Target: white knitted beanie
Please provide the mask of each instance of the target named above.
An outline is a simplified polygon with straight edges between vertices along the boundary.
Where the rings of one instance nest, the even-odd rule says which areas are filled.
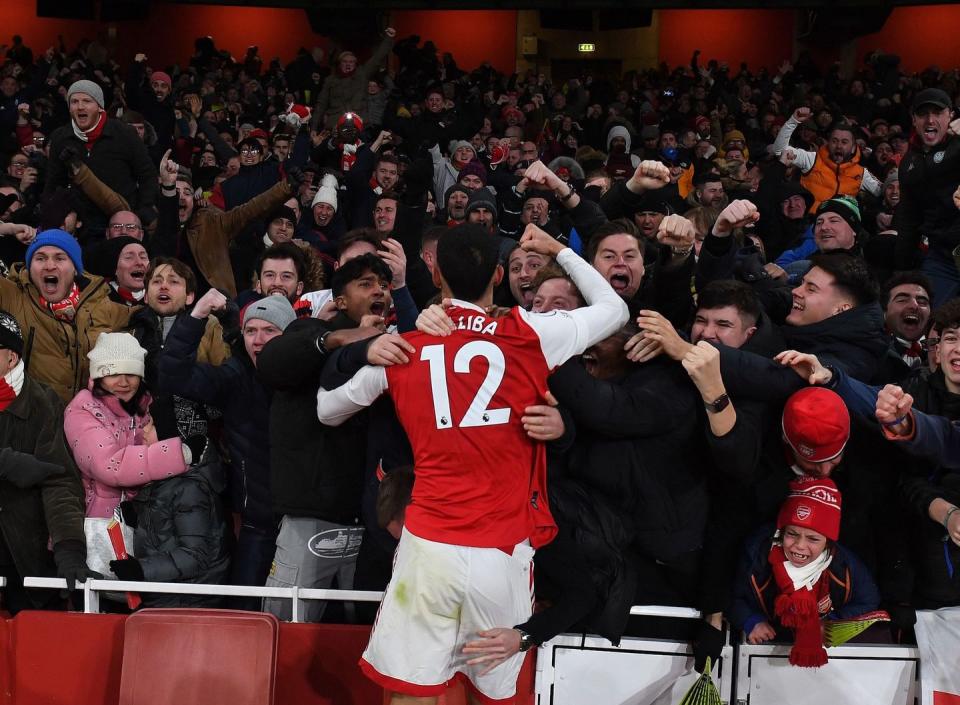
[[[319,203],[325,203],[329,205],[336,211],[338,207],[337,194],[338,185],[336,179],[333,175],[327,174],[322,177],[320,186],[311,204],[311,209]]]
[[[146,350],[142,348],[134,336],[128,333],[112,333],[106,332],[100,334],[93,349],[87,355],[90,362],[90,379],[99,379],[110,375],[131,374],[143,377],[145,373],[145,361]]]

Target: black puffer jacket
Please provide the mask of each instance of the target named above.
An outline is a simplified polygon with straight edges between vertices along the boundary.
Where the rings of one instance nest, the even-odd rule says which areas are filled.
[[[683,368],[674,361],[659,359],[649,363],[633,367],[626,377],[617,382],[595,380],[576,360],[564,364],[549,380],[551,390],[562,405],[569,408],[577,424],[577,440],[569,456],[570,475],[612,500],[614,506],[629,513],[635,521],[635,547],[646,556],[666,561],[701,547],[708,506],[704,468],[702,432],[703,405]]]
[[[219,584],[226,576],[229,564],[230,533],[219,495],[225,487],[219,459],[209,443],[201,461],[194,465],[184,474],[148,484],[140,490],[133,501],[136,510],[137,524],[134,536],[134,554],[140,563],[147,581]],[[210,606],[217,601],[203,596],[175,595],[152,595],[144,598],[147,607],[167,607]]]

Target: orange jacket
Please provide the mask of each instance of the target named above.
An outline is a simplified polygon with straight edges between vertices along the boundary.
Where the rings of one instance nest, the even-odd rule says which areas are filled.
[[[860,164],[861,153],[858,147],[851,160],[838,165],[830,158],[827,146],[821,146],[818,151],[812,168],[800,178],[800,183],[814,195],[814,201],[808,212],[815,213],[821,202],[838,195],[846,195],[856,198],[860,190],[865,170]]]

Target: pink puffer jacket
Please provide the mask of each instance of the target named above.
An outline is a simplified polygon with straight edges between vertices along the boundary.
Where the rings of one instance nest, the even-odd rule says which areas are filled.
[[[87,517],[111,517],[122,496],[133,497],[139,487],[151,481],[178,475],[187,470],[180,438],[161,440],[150,445],[143,445],[143,427],[151,419],[148,412],[150,397],[145,395],[141,407],[142,413],[132,417],[123,410],[118,399],[111,395],[97,397],[88,389],[78,393],[64,410],[64,429],[66,440],[81,473],[84,487]]]

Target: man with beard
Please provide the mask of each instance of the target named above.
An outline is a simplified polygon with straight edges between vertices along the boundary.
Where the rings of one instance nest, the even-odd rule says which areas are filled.
[[[845,195],[855,198],[862,189],[875,196],[880,196],[883,184],[860,164],[861,153],[856,141],[853,127],[844,123],[836,123],[829,132],[828,142],[815,152],[789,146],[790,138],[798,126],[810,116],[810,108],[797,108],[781,129],[774,143],[775,153],[780,154],[784,165],[796,164],[802,173],[801,184],[814,195],[814,201],[810,210],[815,211],[822,201],[836,195]]]
[[[388,133],[382,132],[371,146],[362,145],[357,149],[355,162],[345,177],[346,192],[350,206],[350,212],[347,219],[350,228],[373,226],[373,204],[377,196],[385,192],[395,190],[399,177],[399,166],[397,158],[393,153],[378,154]]]
[[[333,129],[341,115],[346,111],[360,109],[364,101],[364,96],[369,82],[387,57],[393,45],[396,32],[394,28],[389,27],[384,30],[384,38],[368,61],[358,66],[357,56],[349,50],[342,51],[338,57],[336,73],[328,77],[323,83],[314,113],[319,121],[328,129]]]
[[[441,222],[445,223],[448,227],[453,227],[466,221],[466,212],[471,192],[467,190],[464,186],[458,183],[449,187],[444,195],[444,209],[438,212]]]
[[[253,289],[240,293],[237,298],[237,305],[241,310],[250,302],[264,297],[276,295],[283,296],[297,309],[296,305],[304,289],[304,279],[306,275],[307,261],[303,249],[290,242],[285,242],[268,246],[259,256],[255,269],[255,278]],[[308,315],[310,311],[309,303],[305,303],[301,309]]]
[[[293,172],[265,192],[242,205],[225,212],[213,207],[195,208],[194,191],[189,172],[181,169],[170,159],[168,151],[161,163],[161,192],[158,225],[152,244],[155,255],[177,255],[197,274],[198,290],[204,292],[212,286],[224,290],[232,296],[236,296],[236,285],[229,255],[229,242],[239,234],[246,225],[264,217],[295,193],[299,187],[298,174]]]
[[[946,93],[937,89],[926,89],[917,94],[912,105],[912,121],[917,137],[902,160],[898,172],[900,180],[901,199],[895,215],[893,228],[898,233],[895,252],[897,269],[904,270],[919,267],[931,280],[934,305],[939,306],[955,296],[960,289],[960,275],[953,256],[954,250],[960,242],[960,212],[954,204],[953,194],[960,182],[960,139],[956,136],[960,131],[960,120],[951,121],[952,102]],[[921,252],[921,239],[926,237],[930,245],[924,257]]]
[[[110,189],[118,194],[138,213],[154,215],[157,201],[157,170],[151,161],[146,148],[134,130],[120,121],[109,119],[104,109],[103,91],[95,82],[82,80],[71,85],[66,93],[71,121],[53,132],[50,139],[51,159],[49,163],[43,198],[48,198],[59,188],[69,185],[68,159],[62,156],[67,149],[70,155],[83,154],[83,160],[96,177]],[[107,218],[86,196],[80,196],[80,219],[89,227],[104,227]]]
[[[723,208],[728,201],[721,178],[718,174],[707,172],[693,176],[693,190],[688,198],[691,205],[698,205],[719,210]]]
[[[929,279],[919,271],[899,273],[887,280],[881,290],[880,302],[884,310],[884,328],[893,340],[891,350],[884,362],[884,368],[876,379],[886,382],[900,383],[906,378],[915,374],[925,367],[924,337],[931,319],[931,285]]]

